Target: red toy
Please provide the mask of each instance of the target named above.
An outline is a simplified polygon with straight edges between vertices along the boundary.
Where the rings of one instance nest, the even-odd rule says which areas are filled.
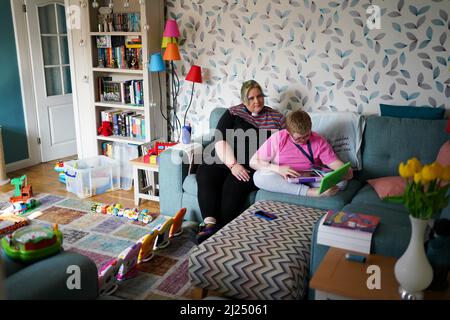
[[[168,148],[177,144],[179,143],[177,142],[161,142],[157,141],[152,149],[148,150],[147,156],[146,154],[144,157],[144,161],[145,163],[149,163],[150,161],[150,156],[154,156],[153,155],[158,157],[160,154]]]
[[[112,129],[111,122],[107,121],[103,121],[101,126],[98,128],[98,132],[99,134],[104,136],[108,136],[112,135]]]

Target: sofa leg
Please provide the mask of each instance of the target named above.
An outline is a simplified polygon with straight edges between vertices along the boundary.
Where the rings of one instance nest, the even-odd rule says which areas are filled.
[[[201,300],[205,298],[208,294],[208,290],[198,287],[194,287],[193,292],[193,299],[196,300]]]

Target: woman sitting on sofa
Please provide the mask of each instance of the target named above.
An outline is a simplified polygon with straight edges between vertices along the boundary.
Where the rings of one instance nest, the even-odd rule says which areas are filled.
[[[344,189],[346,185],[346,181],[342,181],[336,186],[329,189],[321,194],[319,194],[317,184],[303,184],[289,183],[287,178],[296,178],[300,176],[299,171],[311,169],[313,167],[319,167],[324,165],[334,170],[339,168],[345,164],[336,156],[331,146],[325,138],[316,133],[311,131],[312,124],[311,119],[307,113],[301,110],[297,110],[288,115],[286,121],[286,129],[280,131],[272,135],[258,150],[253,156],[250,161],[250,166],[256,171],[253,177],[255,184],[258,188],[273,192],[286,193],[296,195],[316,197],[321,196],[331,196],[337,193],[340,189]],[[344,179],[348,180],[351,179],[353,175],[351,169]]]
[[[251,80],[243,83],[241,90],[241,98],[242,104],[229,108],[219,121],[217,128],[220,138],[216,137],[215,152],[221,163],[207,164],[202,164],[197,168],[196,176],[198,187],[198,197],[199,205],[204,222],[197,235],[197,242],[200,243],[205,240],[221,227],[231,221],[243,210],[244,203],[250,192],[257,189],[253,182],[252,176],[254,172],[249,166],[249,160],[260,144],[258,140],[264,131],[269,135],[271,130],[284,128],[285,119],[283,115],[277,111],[264,105],[264,97],[261,86],[255,81]]]

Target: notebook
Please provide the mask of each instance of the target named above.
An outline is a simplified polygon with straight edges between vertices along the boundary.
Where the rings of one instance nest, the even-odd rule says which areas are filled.
[[[351,165],[349,161],[342,166],[342,167],[327,174],[322,178],[321,183],[319,189],[319,194],[320,194],[331,188],[341,181],[345,179],[344,178],[347,174],[349,170]]]

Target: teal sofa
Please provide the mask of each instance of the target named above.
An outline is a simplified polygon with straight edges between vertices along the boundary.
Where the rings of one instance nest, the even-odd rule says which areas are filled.
[[[73,252],[62,252],[57,254],[33,263],[22,263],[10,259],[4,253],[0,252],[0,258],[3,263],[5,277],[4,282],[5,298],[9,300],[42,300],[46,299],[53,300],[79,300],[96,299],[98,296],[98,285],[97,268],[94,262],[86,256]],[[70,267],[73,266],[79,267],[80,273],[79,288],[68,288],[67,283],[72,284],[74,283],[70,277],[75,274]]]
[[[346,190],[332,197],[324,198],[310,198],[270,192],[259,190],[253,193],[248,197],[246,207],[257,201],[264,200],[279,201],[322,209],[342,209],[375,215],[381,217],[381,222],[374,235],[372,243],[372,252],[389,256],[398,257],[404,252],[409,241],[411,232],[408,214],[404,207],[400,204],[389,203],[381,200],[371,186],[367,184],[367,179],[398,175],[398,164],[414,156],[418,158],[424,163],[434,162],[442,144],[449,139],[450,135],[446,132],[447,120],[427,120],[372,116],[368,116],[366,120],[362,149],[362,164],[363,168],[349,184]],[[184,155],[180,152],[169,149],[161,154],[160,165],[160,207],[163,214],[173,215],[182,207],[187,207],[187,220],[202,221],[197,199],[197,185],[194,172],[189,173],[188,164],[176,164],[172,160],[178,158],[182,159]],[[318,224],[316,224],[313,231],[309,277],[313,275],[329,247],[316,244]],[[220,108],[213,111],[210,118],[210,128],[215,128],[220,117],[227,109]],[[450,206],[442,211],[441,216],[450,218]],[[210,142],[207,138],[204,145]]]

